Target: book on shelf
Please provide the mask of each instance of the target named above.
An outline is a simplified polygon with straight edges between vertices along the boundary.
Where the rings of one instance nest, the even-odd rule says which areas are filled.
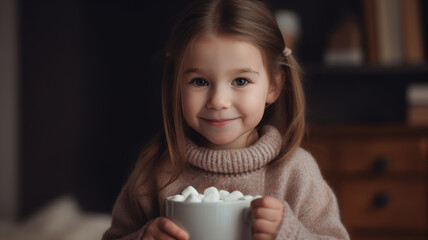
[[[375,15],[376,17],[375,8],[375,1],[371,0],[363,0],[364,21],[366,32],[366,46],[367,52],[366,50],[367,59],[370,64],[374,64],[378,62],[377,52],[376,23],[375,25],[376,20]]]
[[[425,46],[423,40],[423,31],[421,10],[421,5],[419,0],[401,0],[402,25],[403,33],[404,59],[406,63],[420,63],[424,61]]]
[[[420,0],[363,0],[364,19],[366,40],[366,53],[368,62],[372,64],[392,65],[395,64],[420,64],[424,62],[425,58],[425,48],[423,38],[423,33],[422,18],[420,6]]]
[[[402,59],[402,46],[401,37],[402,35],[400,23],[401,19],[399,4],[400,6],[400,0],[376,0],[376,6],[375,4],[376,14],[375,16],[376,20],[376,26],[378,57],[380,63],[385,64],[397,64],[401,63]]]

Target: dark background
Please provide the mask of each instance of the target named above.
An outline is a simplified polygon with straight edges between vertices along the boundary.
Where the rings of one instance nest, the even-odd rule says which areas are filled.
[[[68,0],[44,1],[21,0],[19,4],[20,40],[21,151],[20,160],[20,217],[25,218],[46,203],[63,194],[74,194],[84,211],[110,212],[116,198],[145,142],[162,127],[161,113],[160,82],[165,45],[175,17],[190,1],[86,0]],[[326,39],[326,33],[335,21],[347,14],[354,14],[361,19],[361,1],[319,0],[282,1],[267,1],[273,9],[284,8],[294,10],[300,14],[303,34],[295,53],[303,66],[308,66],[304,81],[305,88],[308,93],[309,121],[316,124],[357,124],[400,123],[404,122],[405,100],[404,90],[409,81],[427,81],[427,66],[396,69],[370,68],[335,71],[326,70],[320,66]],[[427,8],[424,2],[424,13]]]

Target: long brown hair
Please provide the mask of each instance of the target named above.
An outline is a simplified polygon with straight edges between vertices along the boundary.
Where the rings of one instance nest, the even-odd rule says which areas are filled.
[[[304,111],[305,107],[304,97],[300,80],[300,68],[292,55],[285,56],[283,52],[285,46],[282,35],[270,10],[263,2],[255,0],[221,0],[203,1],[199,0],[185,11],[176,23],[172,31],[166,51],[166,59],[163,72],[162,83],[162,95],[163,131],[150,142],[142,152],[137,162],[136,168],[131,177],[135,183],[143,168],[145,173],[144,180],[153,179],[163,161],[168,161],[168,167],[170,175],[169,180],[162,188],[175,181],[186,166],[185,145],[189,132],[188,127],[183,119],[181,105],[181,79],[186,53],[197,37],[206,34],[221,34],[228,35],[245,40],[255,45],[261,50],[270,79],[281,71],[286,72],[282,91],[277,101],[266,108],[264,116],[258,127],[268,124],[276,126],[283,137],[282,147],[278,156],[273,163],[279,162],[288,157],[300,145],[305,129]]]

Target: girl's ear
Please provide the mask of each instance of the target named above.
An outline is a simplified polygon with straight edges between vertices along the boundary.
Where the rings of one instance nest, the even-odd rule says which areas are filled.
[[[282,91],[282,89],[286,80],[286,75],[285,71],[280,71],[274,78],[269,85],[269,89],[266,102],[267,104],[271,104],[275,102],[279,97]]]

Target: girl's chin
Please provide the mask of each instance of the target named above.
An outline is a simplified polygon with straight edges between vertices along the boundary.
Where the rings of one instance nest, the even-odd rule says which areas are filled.
[[[214,138],[210,139],[207,138],[208,141],[205,143],[209,148],[223,150],[229,149],[233,149],[245,147],[244,144],[240,144],[238,140],[236,139],[227,139],[223,138],[219,139]]]
[[[233,134],[232,132],[219,134],[210,134],[206,132],[199,135],[203,137],[200,142],[202,146],[204,146],[208,148],[220,150],[235,149],[243,148],[247,147],[255,142],[258,138],[257,131],[250,131],[243,134],[235,132]]]

